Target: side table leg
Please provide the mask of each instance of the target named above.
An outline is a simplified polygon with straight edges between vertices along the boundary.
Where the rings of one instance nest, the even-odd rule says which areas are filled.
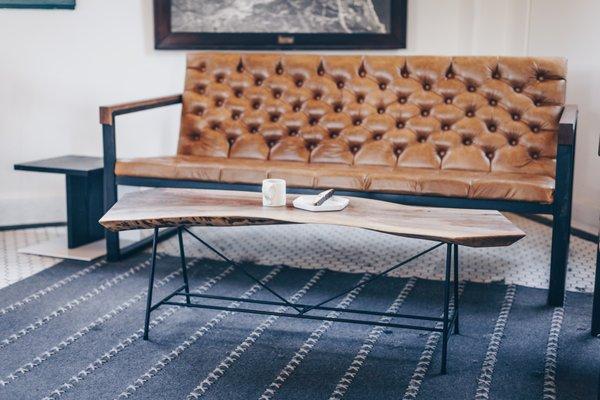
[[[155,270],[156,260],[156,254],[158,239],[158,228],[154,228],[153,243],[152,249],[151,264],[151,268],[147,293],[147,298],[144,329],[143,339],[148,341],[148,335],[152,302],[153,287]]]
[[[454,291],[453,295],[454,305],[454,334],[459,334],[459,270],[458,245],[454,243],[454,255],[453,253],[454,258],[453,262],[454,272]]]
[[[441,370],[441,374],[446,374],[447,370],[447,348],[449,332],[449,311],[450,289],[450,274],[451,270],[452,250],[452,244],[447,244],[446,261],[445,273],[444,290],[444,302],[443,325],[442,350]]]
[[[103,213],[103,191],[102,174],[94,174],[87,177],[83,176],[70,175],[66,175],[67,220],[67,228],[68,248],[75,248],[98,240],[104,238],[104,230],[98,222]]]
[[[177,229],[179,245],[180,255],[181,260],[182,274],[184,282],[185,287],[186,299],[186,303],[190,305],[189,286],[188,277],[184,249],[182,234],[182,228],[178,227]]]

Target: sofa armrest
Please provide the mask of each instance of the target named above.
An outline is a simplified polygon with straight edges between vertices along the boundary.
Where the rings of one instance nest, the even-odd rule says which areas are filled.
[[[100,123],[104,125],[113,125],[114,121],[114,116],[149,109],[180,103],[182,102],[182,95],[171,95],[173,96],[168,96],[119,104],[107,106],[100,106]]]
[[[574,145],[575,141],[576,129],[578,114],[578,109],[576,105],[565,105],[564,109],[561,116],[559,124],[558,143],[560,145]]]

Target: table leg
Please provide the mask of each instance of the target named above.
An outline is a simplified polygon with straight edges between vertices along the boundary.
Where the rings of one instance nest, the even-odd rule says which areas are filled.
[[[454,255],[453,253],[454,258],[453,262],[454,272],[454,279],[453,277],[454,289],[453,297],[454,305],[454,334],[459,334],[459,270],[458,245],[454,243]]]
[[[67,218],[67,228],[68,248],[75,248],[104,238],[104,230],[98,221],[103,215],[103,186],[102,181],[103,177],[101,173],[97,173],[89,176],[84,176],[66,175]]]
[[[444,291],[444,302],[443,325],[442,350],[441,374],[446,374],[447,370],[447,348],[449,332],[449,313],[450,291],[450,274],[451,270],[452,250],[452,245],[447,243],[446,262],[445,272]]]
[[[156,258],[158,238],[158,228],[154,228],[153,243],[152,249],[151,264],[151,269],[149,279],[147,294],[147,298],[144,329],[143,339],[148,341],[148,335],[152,303],[152,299],[154,279],[155,272]]]
[[[182,234],[182,227],[178,227],[177,229],[180,253],[182,272],[185,287],[186,299],[186,304],[190,304],[189,288],[189,284],[185,257],[183,241]]]

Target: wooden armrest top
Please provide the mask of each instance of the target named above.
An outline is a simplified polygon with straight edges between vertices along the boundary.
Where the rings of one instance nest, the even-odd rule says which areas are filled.
[[[182,95],[170,95],[172,96],[167,96],[155,98],[112,105],[100,107],[100,124],[111,125],[114,123],[113,117],[116,115],[134,112],[154,108],[181,103],[182,101]]]
[[[570,145],[574,144],[578,112],[578,109],[576,105],[565,105],[559,122],[559,128],[558,141],[559,145]]]

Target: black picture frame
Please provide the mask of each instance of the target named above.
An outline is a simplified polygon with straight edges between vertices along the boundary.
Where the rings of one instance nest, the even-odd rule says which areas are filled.
[[[76,0],[0,0],[0,8],[28,9],[66,9],[71,10],[75,9]]]
[[[283,32],[261,33],[245,33],[183,32],[173,32],[171,28],[171,0],[154,0],[154,21],[155,49],[190,50],[210,49],[225,50],[327,50],[360,49],[399,49],[406,48],[407,7],[407,0],[394,0],[390,2],[391,11],[390,32],[385,34],[359,33],[340,34],[336,33],[289,33]]]

